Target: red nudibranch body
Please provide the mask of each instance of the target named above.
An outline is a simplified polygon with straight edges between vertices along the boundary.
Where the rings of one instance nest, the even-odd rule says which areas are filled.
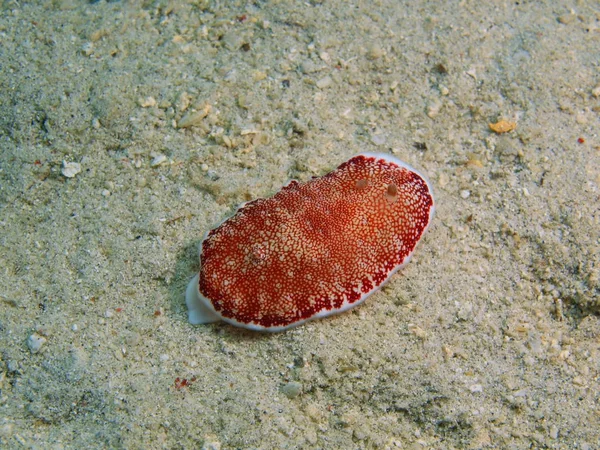
[[[199,274],[190,282],[186,294],[190,323],[197,324],[223,320],[233,325],[255,330],[281,331],[313,319],[341,312],[360,304],[408,262],[417,244],[431,221],[434,211],[434,201],[431,188],[425,178],[405,163],[389,155],[364,153],[352,158],[330,173],[303,183],[292,181],[271,198],[254,200],[245,204],[231,217],[207,234],[201,246]]]

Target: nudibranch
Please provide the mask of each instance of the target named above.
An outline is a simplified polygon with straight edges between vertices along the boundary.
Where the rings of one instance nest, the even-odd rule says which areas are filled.
[[[241,206],[235,214],[207,233],[201,245],[199,273],[191,281],[185,294],[191,324],[209,323],[222,320],[236,326],[263,331],[282,331],[310,320],[342,312],[360,304],[409,261],[419,241],[432,220],[435,206],[431,188],[425,177],[403,162],[389,155],[364,153],[353,157],[328,174],[305,182],[291,181],[272,197],[251,201]]]

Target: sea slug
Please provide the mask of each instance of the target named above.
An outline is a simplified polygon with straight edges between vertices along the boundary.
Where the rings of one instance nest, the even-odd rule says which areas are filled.
[[[355,156],[330,173],[303,183],[293,180],[271,198],[254,200],[241,206],[236,213],[207,234],[201,245],[199,274],[192,279],[186,291],[189,320],[193,325],[223,320],[233,325],[255,330],[282,331],[310,320],[342,312],[360,304],[409,261],[418,242],[432,220],[435,207],[431,187],[424,177],[405,163],[389,155],[365,153]]]

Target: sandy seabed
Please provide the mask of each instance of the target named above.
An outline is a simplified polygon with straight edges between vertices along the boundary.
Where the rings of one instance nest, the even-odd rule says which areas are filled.
[[[42,1],[30,3],[4,0],[0,5],[0,442],[2,448],[336,449],[507,448],[600,449],[600,6],[594,1],[280,1]],[[326,173],[355,154],[366,151],[392,154],[428,175],[436,193],[437,215],[409,265],[357,310],[277,334],[258,334],[221,324],[194,326],[188,325],[183,296],[188,281],[198,269],[197,247],[204,233],[249,199],[271,195],[291,178],[303,180]],[[495,133],[488,125],[504,120],[517,125],[511,132]]]

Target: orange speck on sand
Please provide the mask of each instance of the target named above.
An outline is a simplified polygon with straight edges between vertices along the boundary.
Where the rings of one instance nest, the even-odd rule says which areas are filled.
[[[489,128],[493,131],[498,134],[501,134],[512,131],[517,128],[517,124],[514,122],[502,119],[498,121],[499,122],[489,124]]]

